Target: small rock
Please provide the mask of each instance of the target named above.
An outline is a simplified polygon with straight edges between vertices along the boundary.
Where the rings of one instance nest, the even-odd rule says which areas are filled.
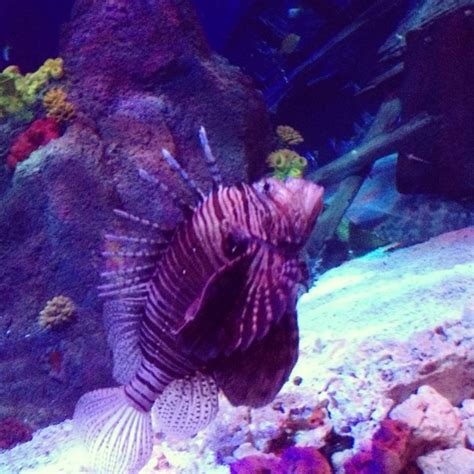
[[[450,402],[430,386],[423,386],[418,389],[417,395],[412,395],[405,401],[393,409],[390,414],[390,418],[404,422],[413,430],[413,443],[416,445],[422,445],[428,442],[431,445],[442,447],[457,447],[464,446],[466,434],[463,429],[461,418],[458,410],[452,406]]]
[[[466,433],[467,439],[470,449],[474,448],[474,399],[468,399],[463,402],[461,406],[460,412],[464,430]]]
[[[456,449],[451,449],[435,451],[428,454],[417,459],[417,464],[424,474],[446,474],[450,473],[463,474],[474,474],[474,451],[463,448],[454,448]]]
[[[261,455],[262,453],[255,448],[251,443],[247,442],[239,446],[233,453],[234,458],[237,459],[241,459],[250,456],[257,455]]]

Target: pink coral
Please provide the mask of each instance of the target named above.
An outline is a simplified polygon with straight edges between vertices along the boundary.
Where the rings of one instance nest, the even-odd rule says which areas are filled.
[[[28,441],[32,439],[32,428],[17,418],[11,417],[6,417],[0,421],[0,449],[9,449],[20,443]]]
[[[60,130],[58,122],[52,118],[47,118],[43,119],[37,119],[22,133],[17,137],[10,150],[10,152],[7,158],[7,163],[10,168],[14,169],[17,163],[28,158],[30,154],[41,146],[45,145],[50,141],[60,136]]]

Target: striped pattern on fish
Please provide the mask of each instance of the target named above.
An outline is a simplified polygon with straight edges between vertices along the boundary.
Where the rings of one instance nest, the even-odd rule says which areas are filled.
[[[74,417],[78,431],[97,472],[136,472],[147,461],[151,451],[151,411],[154,415],[159,430],[171,436],[190,436],[206,426],[217,413],[217,394],[220,389],[234,405],[261,406],[271,401],[288,378],[298,356],[298,332],[295,307],[299,290],[308,278],[306,267],[299,255],[322,208],[322,188],[313,183],[291,178],[284,182],[269,177],[253,184],[242,183],[224,187],[202,128],[200,138],[215,187],[207,197],[167,151],[163,151],[164,159],[200,201],[189,214],[189,206],[173,193],[176,202],[187,217],[171,232],[148,220],[117,211],[119,216],[151,230],[151,237],[107,234],[108,241],[116,247],[103,253],[115,264],[117,259],[126,265],[102,273],[107,282],[100,286],[101,295],[112,299],[104,304],[104,320],[114,359],[114,377],[123,387],[92,392],[83,396],[78,403]],[[140,175],[152,183],[158,181],[141,170]],[[128,246],[125,251],[117,248],[121,244]]]

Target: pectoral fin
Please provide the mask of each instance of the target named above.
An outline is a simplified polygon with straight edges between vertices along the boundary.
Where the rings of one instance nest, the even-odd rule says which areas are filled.
[[[233,315],[231,310],[237,303],[248,272],[252,259],[251,255],[245,255],[237,258],[221,268],[210,278],[200,294],[186,312],[183,323],[176,332],[184,349],[203,360],[211,360],[224,350],[225,340],[224,334],[226,327]]]
[[[182,326],[178,328],[177,333],[185,349],[202,360],[209,361],[221,354],[227,356],[237,350],[244,351],[255,341],[259,341],[266,336],[273,324],[277,323],[286,311],[294,309],[299,285],[304,277],[301,264],[298,260],[289,259],[270,246],[255,246],[223,267],[211,277],[201,293],[187,311]]]

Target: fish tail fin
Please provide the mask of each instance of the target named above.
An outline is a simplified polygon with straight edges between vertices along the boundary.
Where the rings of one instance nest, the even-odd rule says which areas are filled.
[[[76,406],[73,418],[75,432],[86,451],[91,466],[96,474],[115,473],[136,473],[146,464],[151,456],[153,444],[153,436],[150,413],[141,411],[134,407],[127,397],[123,387],[94,390],[81,397]]]
[[[181,379],[175,380],[169,384],[155,402],[152,408],[153,420],[157,430],[176,439],[181,439],[193,436],[206,427],[215,417],[218,411],[218,389],[213,376],[197,373],[192,377],[188,377]]]

